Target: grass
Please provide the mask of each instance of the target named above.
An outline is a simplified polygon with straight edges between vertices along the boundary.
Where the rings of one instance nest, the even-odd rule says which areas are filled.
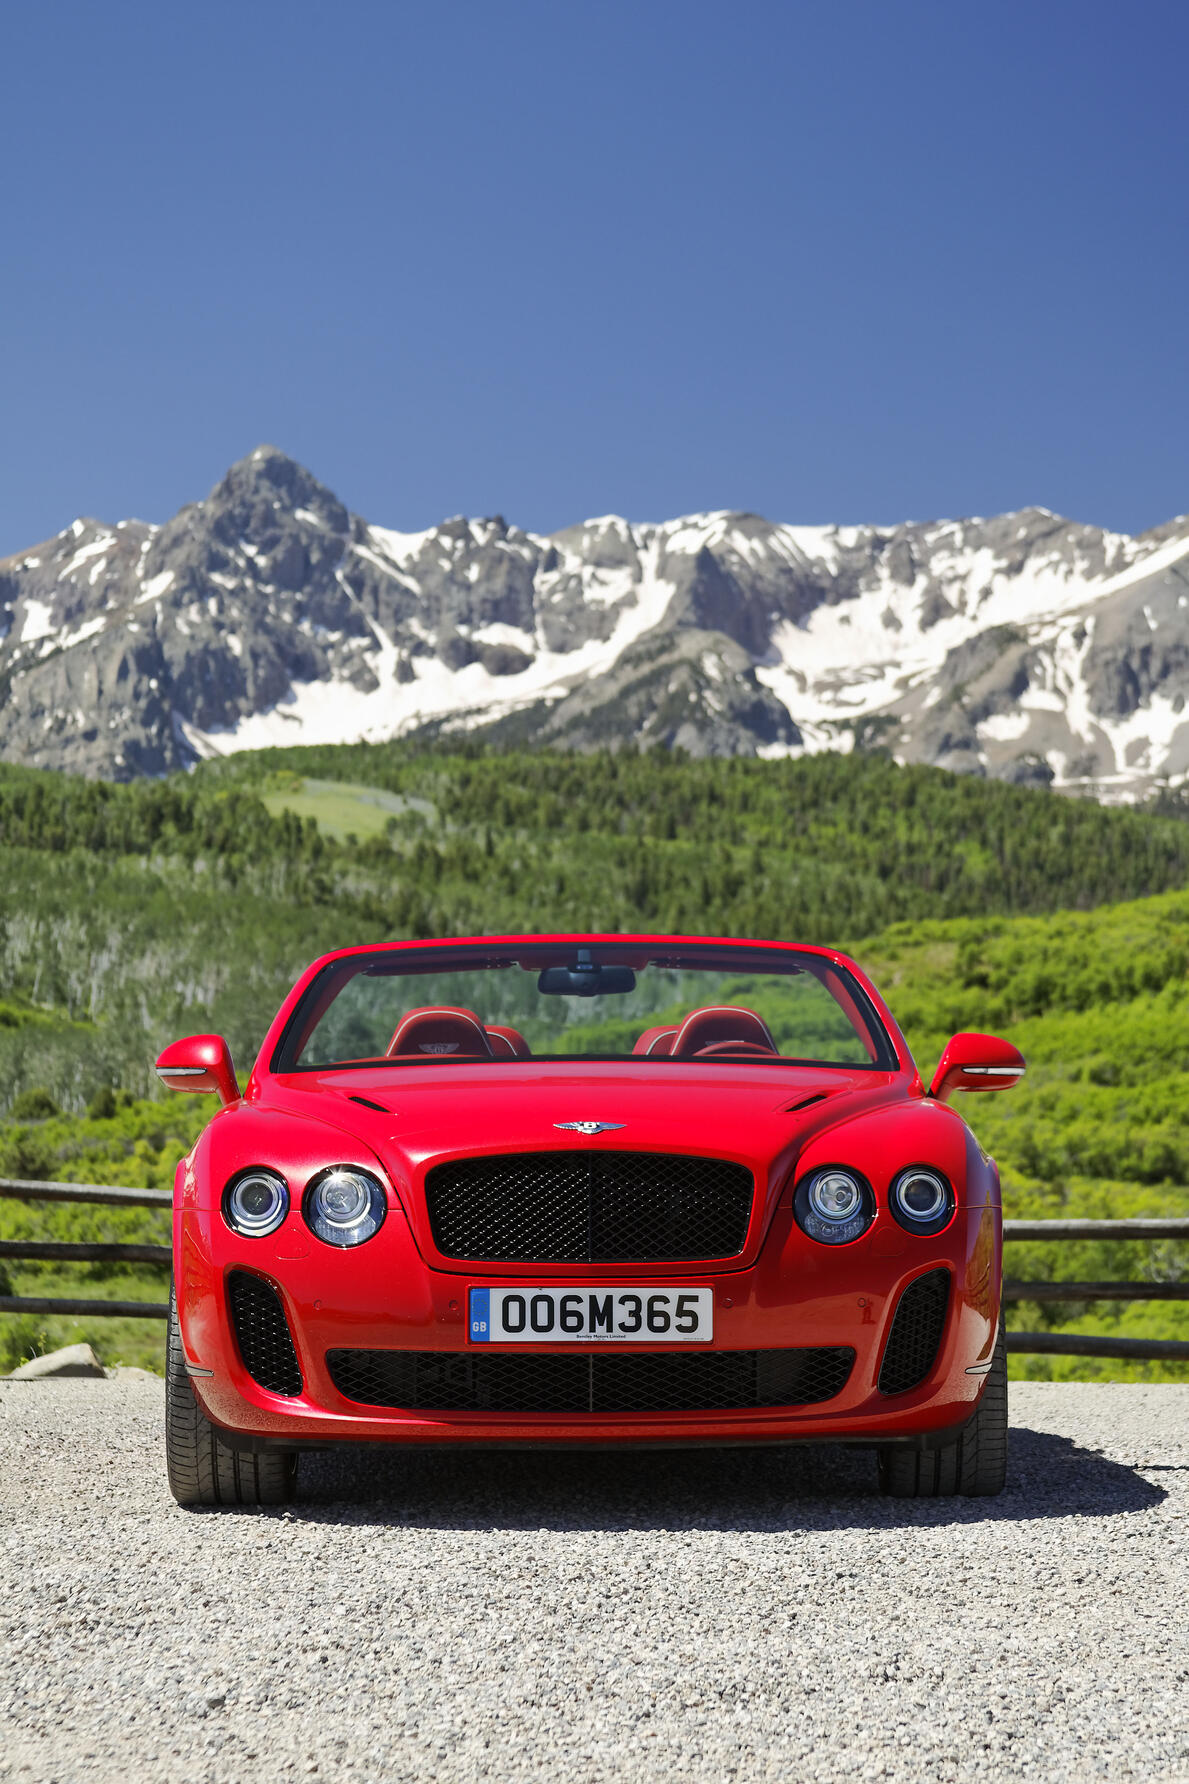
[[[9,1371],[28,1358],[81,1342],[89,1343],[104,1366],[136,1366],[164,1375],[166,1330],[164,1319],[114,1316],[22,1314],[0,1315],[0,1373]],[[45,1298],[68,1297],[107,1301],[167,1302],[170,1281],[166,1270],[130,1268],[104,1279],[84,1275],[85,1265],[70,1270],[11,1268],[7,1272],[15,1295]]]
[[[416,809],[429,818],[433,809],[427,801],[403,796],[378,788],[350,782],[331,781],[281,773],[271,777],[262,795],[263,803],[274,817],[287,810],[302,820],[312,819],[322,834],[337,842],[385,837],[392,819]]]

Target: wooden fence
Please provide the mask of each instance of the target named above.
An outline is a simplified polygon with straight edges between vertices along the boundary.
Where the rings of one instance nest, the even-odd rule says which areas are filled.
[[[1140,1218],[1113,1220],[1005,1220],[1004,1242],[1044,1241],[1189,1239],[1189,1218],[1159,1219]],[[1189,1299],[1189,1282],[1142,1281],[1048,1282],[1008,1278],[1003,1291],[1005,1303],[1050,1303],[1102,1301],[1168,1301]],[[1008,1352],[1117,1358],[1189,1360],[1189,1342],[1088,1336],[1058,1332],[1007,1332]],[[146,1244],[130,1244],[0,1241],[0,1265],[5,1259],[53,1262],[113,1262],[147,1264],[168,1271],[171,1265],[171,1247]],[[171,1207],[173,1197],[169,1191],[81,1184],[0,1179],[0,1196],[33,1201],[70,1201],[118,1206]],[[0,1296],[0,1312],[160,1318],[168,1316],[167,1302]]]

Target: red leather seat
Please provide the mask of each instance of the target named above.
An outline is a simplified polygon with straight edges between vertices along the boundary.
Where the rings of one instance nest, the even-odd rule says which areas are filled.
[[[672,1052],[674,1040],[678,1031],[672,1025],[648,1028],[640,1035],[633,1048],[633,1055],[654,1056],[667,1056]]]
[[[454,1055],[493,1058],[493,1050],[486,1030],[475,1013],[469,1010],[442,1006],[414,1009],[403,1017],[392,1037],[385,1057]]]
[[[510,1026],[494,1025],[487,1025],[486,1031],[495,1059],[507,1058],[524,1059],[531,1057],[531,1051],[527,1043],[518,1031]]]
[[[776,1055],[778,1050],[767,1026],[755,1012],[740,1006],[709,1006],[691,1012],[684,1020],[673,1041],[671,1051],[673,1057],[689,1057],[706,1054],[711,1049],[726,1054],[731,1045],[743,1050],[767,1052]]]

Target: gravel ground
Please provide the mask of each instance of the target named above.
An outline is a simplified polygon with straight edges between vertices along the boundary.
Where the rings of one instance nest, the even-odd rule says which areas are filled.
[[[841,1450],[617,1455],[396,1456],[368,1451],[305,1458],[301,1503],[266,1514],[179,1511],[167,1496],[161,1451],[162,1384],[132,1371],[111,1380],[0,1385],[0,1779],[14,1783],[161,1779],[176,1784],[317,1777],[328,1784],[415,1780],[710,1780],[1189,1779],[1186,1508],[1189,1479],[1189,1387],[1014,1383],[1011,1483],[998,1501],[881,1502],[868,1453]]]

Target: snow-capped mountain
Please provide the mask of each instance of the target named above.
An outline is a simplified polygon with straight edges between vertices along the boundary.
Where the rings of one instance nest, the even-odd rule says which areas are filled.
[[[208,498],[159,526],[77,520],[56,538],[0,563],[0,756],[118,778],[160,773],[206,755],[274,744],[379,739],[418,730],[490,729],[496,737],[578,748],[621,742],[679,745],[693,753],[775,755],[880,744],[904,760],[1134,797],[1158,779],[1189,776],[1189,515],[1135,539],[1067,521],[1039,508],[998,517],[880,528],[777,525],[747,513],[713,513],[645,526],[606,516],[544,538],[495,520],[454,519],[417,534],[367,524],[285,454],[264,446],[234,466]]]

